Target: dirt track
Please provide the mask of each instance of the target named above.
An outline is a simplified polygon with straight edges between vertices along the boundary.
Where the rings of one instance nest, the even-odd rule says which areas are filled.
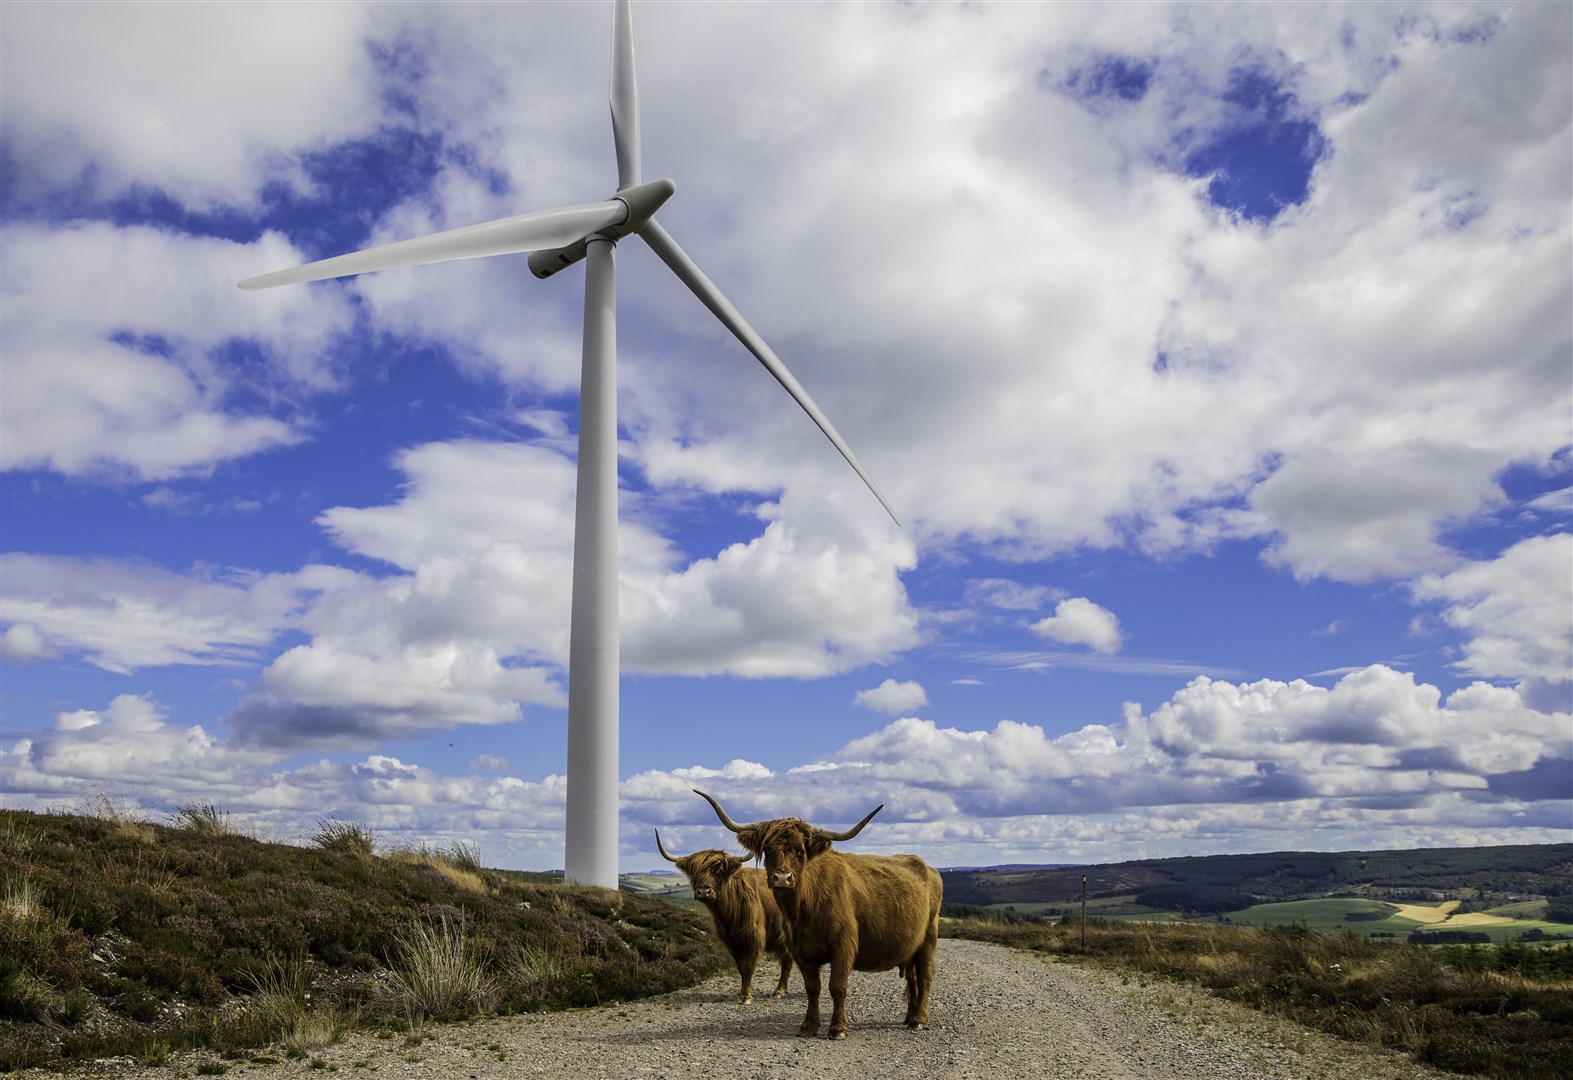
[[[1180,987],[1127,984],[1120,976],[975,942],[941,940],[930,1030],[915,1033],[904,1030],[901,982],[894,972],[855,975],[849,991],[850,1035],[844,1043],[795,1035],[806,1004],[795,972],[790,997],[737,1005],[735,975],[715,978],[696,988],[648,1001],[575,1012],[492,1019],[466,1024],[429,1026],[421,1043],[358,1034],[300,1061],[273,1063],[226,1062],[226,1076],[295,1080],[320,1077],[329,1069],[407,1080],[548,1077],[582,1080],[638,1078],[769,1080],[779,1078],[1001,1080],[1048,1077],[1094,1080],[1423,1080],[1453,1076],[1287,1024]],[[154,1069],[110,1062],[90,1069],[94,1075],[137,1080],[196,1077],[199,1064],[219,1062],[212,1055],[182,1055]]]

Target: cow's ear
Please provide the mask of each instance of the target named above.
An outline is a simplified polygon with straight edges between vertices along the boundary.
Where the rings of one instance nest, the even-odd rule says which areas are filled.
[[[723,880],[730,877],[742,867],[744,861],[738,857],[727,855],[716,866],[717,876]]]
[[[831,841],[821,833],[815,832],[809,839],[806,846],[807,857],[812,858],[822,854],[831,849]]]

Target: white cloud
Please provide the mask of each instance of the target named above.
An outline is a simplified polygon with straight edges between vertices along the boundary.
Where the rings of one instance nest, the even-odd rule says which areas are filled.
[[[246,245],[140,227],[119,228],[105,223],[76,223],[64,226],[8,225],[0,233],[5,248],[6,390],[0,412],[6,433],[0,444],[0,468],[42,467],[69,475],[104,473],[159,480],[209,469],[213,464],[299,441],[304,436],[293,423],[232,401],[237,396],[298,396],[328,388],[335,380],[321,353],[348,325],[349,313],[338,290],[287,291],[259,300],[234,288],[234,282],[259,265],[295,261],[295,252],[275,234]],[[261,350],[263,364],[246,365],[244,375],[225,349],[250,345]]]
[[[1564,734],[1573,716],[1531,709],[1517,690],[1476,683],[1447,696],[1403,673],[1373,665],[1326,687],[1268,680],[1237,684],[1199,677],[1151,712],[1129,704],[1123,718],[1053,737],[1038,725],[1007,720],[972,731],[906,717],[848,743],[833,756],[778,772],[746,760],[642,772],[623,779],[624,856],[649,850],[649,827],[658,824],[677,846],[709,846],[718,840],[713,814],[691,789],[710,790],[739,821],[795,813],[824,825],[851,824],[881,802],[886,808],[857,844],[866,851],[915,850],[936,863],[1043,861],[1046,849],[1093,860],[1185,853],[1201,842],[1215,850],[1344,849],[1555,841],[1565,836],[1569,765]],[[123,694],[104,709],[60,713],[51,727],[0,747],[0,780],[13,806],[64,805],[95,784],[134,788],[143,808],[164,810],[194,798],[223,801],[239,819],[288,837],[308,836],[315,821],[331,816],[430,839],[478,838],[496,865],[558,866],[564,789],[560,775],[532,783],[506,774],[506,762],[487,754],[469,768],[503,775],[451,776],[385,755],[279,769],[284,751],[171,724],[155,701]]]
[[[139,789],[171,799],[201,790],[239,794],[245,792],[257,771],[271,763],[267,757],[225,743],[199,726],[185,727],[169,723],[163,708],[146,696],[121,694],[102,710],[77,710],[58,714],[52,727],[0,751],[0,778],[6,791],[18,796],[80,794],[92,783],[135,783]]]
[[[0,657],[19,663],[51,657],[55,655],[40,630],[31,623],[16,622],[6,627],[0,638]],[[0,612],[4,612],[4,601],[0,599]]]
[[[1059,591],[1046,586],[1030,586],[1006,579],[989,578],[967,581],[965,596],[969,602],[1009,610],[1037,610],[1050,600],[1063,598]]]
[[[295,626],[314,597],[345,586],[355,578],[350,572],[316,565],[294,573],[264,575],[241,571],[177,574],[140,563],[11,553],[0,555],[0,572],[7,585],[0,597],[0,620],[9,624],[5,640],[48,653],[81,654],[99,668],[122,673],[149,666],[177,664],[256,664],[264,658],[266,649],[284,629]]]
[[[1054,614],[1032,624],[1031,629],[1041,637],[1068,645],[1086,645],[1101,653],[1110,654],[1120,651],[1122,637],[1118,619],[1113,613],[1086,598],[1075,597],[1063,600],[1057,605]]]
[[[477,844],[489,865],[551,867],[561,862],[564,783],[559,775],[531,783],[514,776],[446,776],[386,755],[373,754],[358,762],[315,761],[292,769],[279,769],[282,751],[217,738],[201,729],[170,723],[163,709],[149,698],[127,694],[115,698],[106,709],[61,713],[49,729],[0,748],[0,781],[9,805],[38,809],[72,809],[94,790],[115,794],[127,813],[155,818],[196,799],[225,807],[238,827],[257,835],[291,842],[305,841],[323,819],[355,820],[397,841],[411,836],[438,844],[457,837]]]
[[[1468,674],[1490,678],[1536,678],[1564,682],[1573,677],[1573,609],[1568,602],[1573,593],[1573,536],[1566,533],[1522,540],[1494,560],[1471,563],[1448,573],[1423,577],[1412,588],[1417,599],[1443,601],[1448,605],[1441,614],[1445,622],[1467,634],[1463,658],[1455,665]]]
[[[554,669],[506,663],[493,647],[464,641],[424,644],[401,642],[391,633],[380,639],[369,626],[348,641],[321,634],[310,644],[288,649],[264,670],[255,690],[238,705],[227,721],[246,741],[282,747],[366,748],[427,731],[464,724],[491,725],[511,723],[523,717],[522,703],[560,706],[565,699]],[[366,614],[374,616],[380,612],[374,603]]]
[[[858,517],[834,505],[851,497],[844,495],[811,509],[784,507],[759,536],[665,573],[624,574],[624,654],[631,666],[667,673],[700,674],[730,673],[753,677],[817,677],[880,662],[921,641],[916,617],[898,573],[914,565],[912,544],[886,525],[861,533],[851,527]]]
[[[1199,677],[1149,714],[1130,704],[1122,723],[1094,724],[1055,738],[1036,725],[1002,720],[991,729],[961,730],[907,717],[845,745],[832,761],[735,784],[719,779],[710,789],[739,821],[789,811],[823,823],[854,822],[876,802],[886,803],[880,835],[867,838],[884,851],[913,836],[958,853],[972,844],[1021,852],[1029,835],[1065,840],[1088,817],[1105,822],[1120,849],[1162,852],[1206,834],[1234,850],[1340,846],[1401,847],[1423,842],[1467,843],[1470,828],[1506,830],[1534,824],[1548,843],[1566,823],[1554,808],[1569,795],[1565,732],[1573,715],[1535,711],[1515,690],[1475,683],[1444,698],[1437,689],[1383,666],[1353,672],[1331,688],[1266,680],[1241,685]],[[641,792],[660,801],[668,820],[703,823],[709,808],[692,804],[684,783],[655,772],[638,777]],[[1131,827],[1145,812],[1175,833],[1139,839]],[[1429,841],[1406,835],[1415,823],[1424,823]],[[1100,850],[1084,836],[1079,851]]]
[[[200,208],[253,201],[267,179],[302,184],[293,153],[374,130],[380,113],[375,63],[363,40],[378,17],[376,8],[351,5],[312,10],[287,6],[83,5],[26,5],[7,12],[4,58],[7,137],[27,167],[17,179],[25,195],[41,183],[68,189],[84,181],[95,193],[109,198],[139,186],[162,190],[180,202]]]
[[[910,680],[899,682],[888,677],[877,687],[856,692],[855,704],[872,710],[894,715],[909,713],[928,704],[928,696],[921,684]]]

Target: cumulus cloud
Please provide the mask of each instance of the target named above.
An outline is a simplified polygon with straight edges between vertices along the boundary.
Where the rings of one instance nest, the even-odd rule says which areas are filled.
[[[987,729],[964,730],[908,717],[846,744],[832,759],[737,783],[719,776],[709,788],[739,820],[791,812],[828,824],[856,821],[872,799],[888,805],[880,820],[890,837],[923,837],[940,847],[982,837],[1018,854],[1032,849],[1025,836],[1066,840],[1085,819],[1124,823],[1119,844],[1155,853],[1200,835],[1227,836],[1236,847],[1405,846],[1409,823],[1422,823],[1438,843],[1480,844],[1468,831],[1479,823],[1505,828],[1506,815],[1535,824],[1548,842],[1565,826],[1554,806],[1573,793],[1565,731],[1573,715],[1536,711],[1515,690],[1476,683],[1450,694],[1381,665],[1358,670],[1325,689],[1302,681],[1235,683],[1199,677],[1150,713],[1128,704],[1123,720],[1053,736],[1037,725],[1004,720]],[[663,773],[637,777],[641,792],[666,803],[661,811],[675,821],[703,823],[709,808],[692,805],[683,780]],[[1160,825],[1144,842],[1131,834],[1144,815]],[[1084,834],[1077,851],[1098,851]],[[1263,804],[1275,810],[1263,821]]]
[[[272,763],[270,758],[230,746],[200,726],[186,727],[170,723],[164,709],[147,696],[122,694],[103,709],[82,709],[59,713],[48,730],[20,740],[0,752],[0,775],[6,790],[18,796],[80,794],[89,783],[119,783],[134,778],[137,785],[171,798],[206,788],[216,793],[242,793],[259,770]]]
[[[101,221],[64,225],[10,224],[0,231],[7,253],[4,276],[7,348],[0,468],[48,468],[69,475],[104,473],[141,479],[163,479],[196,473],[222,462],[302,440],[299,426],[250,404],[271,390],[285,399],[319,392],[336,381],[321,352],[349,326],[349,313],[338,290],[285,290],[256,302],[232,286],[257,266],[297,261],[295,250],[272,233],[249,245],[140,226],[120,228]],[[241,366],[235,350],[259,349],[263,363]]]
[[[1063,600],[1057,605],[1054,614],[1032,624],[1031,629],[1042,638],[1070,645],[1086,645],[1101,653],[1110,654],[1120,651],[1122,637],[1118,619],[1113,613],[1086,598],[1075,597]]]
[[[1039,861],[1048,849],[1090,859],[1183,853],[1199,842],[1239,850],[1366,848],[1559,840],[1565,835],[1571,761],[1563,734],[1573,716],[1531,709],[1518,690],[1476,683],[1447,695],[1390,668],[1372,665],[1323,688],[1299,681],[1235,683],[1199,677],[1151,711],[1130,703],[1121,717],[1056,736],[1035,724],[1008,720],[971,730],[905,717],[849,742],[830,757],[776,771],[746,759],[637,773],[622,780],[624,855],[649,851],[648,829],[657,824],[680,847],[714,846],[717,822],[692,788],[711,791],[739,821],[796,814],[827,826],[852,824],[880,802],[886,809],[859,841],[860,851],[918,850],[935,863]],[[144,807],[162,810],[194,797],[225,799],[235,815],[287,836],[308,836],[313,822],[327,815],[436,839],[477,836],[498,865],[558,866],[564,791],[559,775],[532,782],[507,774],[507,763],[488,754],[469,765],[486,776],[451,776],[380,753],[356,762],[321,761],[281,770],[284,751],[173,724],[147,696],[122,695],[104,709],[61,712],[49,728],[0,747],[0,783],[21,806],[63,805],[94,783],[135,783]]]
[[[178,574],[137,562],[10,553],[0,555],[0,573],[7,585],[0,597],[0,622],[8,623],[5,646],[24,655],[79,654],[104,670],[125,673],[144,667],[178,664],[256,664],[281,631],[296,626],[313,598],[346,586],[356,577],[351,572],[317,565],[289,574],[260,574],[244,571]]]
[[[1412,588],[1417,599],[1444,602],[1443,620],[1467,635],[1463,657],[1455,666],[1469,674],[1489,678],[1536,678],[1565,682],[1573,675],[1573,612],[1568,602],[1573,593],[1573,535],[1565,533],[1521,540],[1495,559],[1470,563],[1444,574],[1424,576]]]
[[[0,638],[0,657],[16,662],[23,663],[55,655],[49,646],[44,636],[37,627],[29,623],[18,622],[6,627]],[[0,604],[1,612],[4,604]]]
[[[922,685],[913,680],[901,681],[887,678],[878,687],[857,692],[855,696],[855,705],[893,715],[911,712],[928,704],[928,696]]]
[[[222,804],[240,827],[263,837],[298,842],[308,838],[323,818],[349,819],[396,838],[415,836],[440,843],[456,837],[478,845],[490,865],[552,867],[561,862],[564,783],[559,775],[532,782],[512,775],[448,776],[385,754],[371,754],[356,762],[318,760],[293,768],[280,768],[283,754],[275,750],[217,737],[201,728],[172,724],[162,706],[146,696],[120,695],[102,710],[77,710],[59,714],[50,728],[0,748],[0,780],[11,804],[40,810],[73,808],[94,790],[116,794],[128,813],[156,817],[194,799]]]
[[[44,6],[21,8],[8,14],[5,82],[8,153],[27,168],[13,173],[25,195],[35,195],[34,184],[69,188],[83,183],[107,198],[137,187],[162,190],[181,202],[200,208],[252,202],[268,180],[300,184],[305,180],[289,156],[297,149],[343,139],[374,128],[380,111],[375,63],[363,42],[377,16],[375,9],[354,7],[313,12],[291,8],[125,7],[111,4],[74,6],[55,12]]]

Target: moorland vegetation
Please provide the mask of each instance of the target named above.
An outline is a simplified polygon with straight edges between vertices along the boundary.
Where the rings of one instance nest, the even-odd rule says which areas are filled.
[[[211,805],[184,806],[162,825],[120,814],[105,800],[91,814],[69,815],[0,810],[0,1070],[115,1057],[158,1063],[179,1050],[202,1047],[241,1061],[305,1056],[359,1027],[408,1038],[426,1022],[497,1013],[573,1008],[634,999],[693,985],[721,969],[725,960],[699,911],[618,891],[562,885],[555,875],[488,871],[470,845],[380,851],[370,832],[351,822],[324,822],[308,847],[262,842],[231,829],[227,814]]]

